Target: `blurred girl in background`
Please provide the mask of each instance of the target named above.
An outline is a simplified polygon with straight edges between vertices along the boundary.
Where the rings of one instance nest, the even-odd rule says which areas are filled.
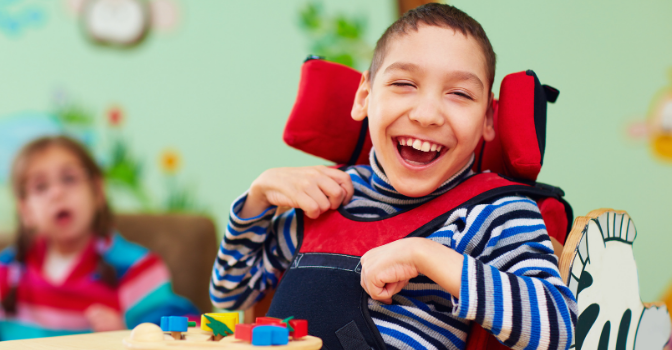
[[[18,154],[12,168],[11,181],[19,215],[18,232],[15,245],[0,253],[0,297],[2,304],[0,315],[0,339],[7,340],[61,335],[132,328],[142,322],[158,323],[163,315],[198,315],[198,311],[189,301],[172,293],[168,269],[159,258],[141,246],[128,242],[114,231],[112,214],[105,197],[102,172],[82,145],[66,137],[45,137],[28,144]]]

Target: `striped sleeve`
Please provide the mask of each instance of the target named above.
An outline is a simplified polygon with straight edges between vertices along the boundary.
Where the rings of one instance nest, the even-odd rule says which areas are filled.
[[[494,335],[504,344],[514,349],[567,349],[571,344],[574,326],[576,322],[577,306],[573,295],[561,280],[552,246],[539,210],[534,201],[520,197],[505,197],[491,204],[474,206],[468,213],[462,231],[457,233],[451,247],[464,255],[459,299],[453,298],[453,316],[477,322]]]
[[[192,316],[200,314],[198,309],[187,299],[173,293],[169,270],[163,261],[156,255],[150,252],[145,248],[127,241],[118,235],[114,235],[110,247],[104,252],[103,257],[116,271],[119,277],[118,295],[121,308],[124,314],[124,321],[129,328],[133,328],[141,323],[148,322],[158,324],[162,316],[171,315]]]
[[[275,288],[283,271],[288,267],[296,248],[297,240],[296,219],[295,210],[291,209],[281,214],[276,215],[277,207],[270,207],[256,217],[245,219],[238,217],[247,197],[247,193],[240,197],[233,203],[230,214],[230,218],[214,264],[210,286],[210,294],[211,300],[216,307],[227,309],[246,309],[265,296],[265,291]]]

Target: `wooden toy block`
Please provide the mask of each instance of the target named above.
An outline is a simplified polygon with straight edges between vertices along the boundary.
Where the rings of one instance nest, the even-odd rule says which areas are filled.
[[[269,317],[257,317],[255,321],[256,325],[269,325],[286,326],[282,321],[281,319]]]
[[[234,334],[235,338],[243,341],[250,342],[252,341],[252,330],[258,325],[256,324],[240,324],[240,323],[235,326],[235,332]]]
[[[300,339],[308,335],[308,324],[307,320],[295,319],[291,319],[293,320],[289,320],[289,323],[290,327],[294,330],[290,331],[290,335],[295,339]]]
[[[260,348],[252,344],[252,328],[257,325],[239,325],[235,327],[248,327],[250,336],[249,340],[236,339],[240,330],[236,329],[236,336],[225,337],[219,341],[213,341],[212,332],[203,330],[199,327],[193,327],[184,332],[181,340],[176,340],[166,335],[159,326],[149,323],[145,323],[138,326],[126,337],[122,341],[127,350],[214,350],[219,349],[242,350],[255,350]],[[308,335],[299,340],[288,339],[288,329],[271,325],[260,326],[269,327],[281,332],[274,336],[273,330],[269,332],[270,344],[274,346],[271,350],[317,350],[322,348],[322,342],[319,338]],[[83,349],[92,347],[80,347]],[[284,343],[286,338],[288,342]]]
[[[224,324],[229,328],[233,330],[239,322],[239,312],[233,312],[229,313],[206,313],[201,316],[201,329],[207,331],[213,331],[209,326],[210,321],[208,320],[206,316],[210,317]]]
[[[276,326],[257,326],[252,329],[252,339],[251,343],[255,346],[270,346],[272,337],[272,328]]]
[[[271,326],[277,328],[273,330],[271,334],[271,341],[272,345],[287,345],[289,341],[289,333],[287,328],[282,328],[275,326]]]
[[[186,332],[188,329],[188,317],[172,316],[163,316],[160,323],[162,331],[167,332],[171,332],[172,337],[177,340],[182,339],[182,332]]]
[[[233,334],[233,330],[238,323],[238,313],[211,313],[207,314],[202,315],[201,329],[207,331],[213,331],[213,336],[215,341],[219,341],[224,337]]]
[[[289,338],[288,329],[275,325],[258,325],[252,329],[252,345],[257,346],[282,345],[288,344]]]

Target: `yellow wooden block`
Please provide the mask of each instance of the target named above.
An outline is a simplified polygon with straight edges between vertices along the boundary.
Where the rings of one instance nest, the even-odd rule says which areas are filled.
[[[228,313],[207,313],[202,315],[201,320],[201,329],[205,331],[211,331],[213,330],[207,325],[211,322],[204,316],[206,315],[216,320],[225,324],[232,332],[235,331],[235,325],[239,323],[239,312],[232,312]]]

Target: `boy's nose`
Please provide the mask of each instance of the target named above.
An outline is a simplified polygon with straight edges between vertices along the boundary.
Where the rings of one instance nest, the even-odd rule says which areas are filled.
[[[437,102],[434,98],[428,97],[424,97],[419,102],[411,111],[409,114],[410,119],[418,123],[423,127],[440,126],[444,124],[444,117],[438,100]]]

